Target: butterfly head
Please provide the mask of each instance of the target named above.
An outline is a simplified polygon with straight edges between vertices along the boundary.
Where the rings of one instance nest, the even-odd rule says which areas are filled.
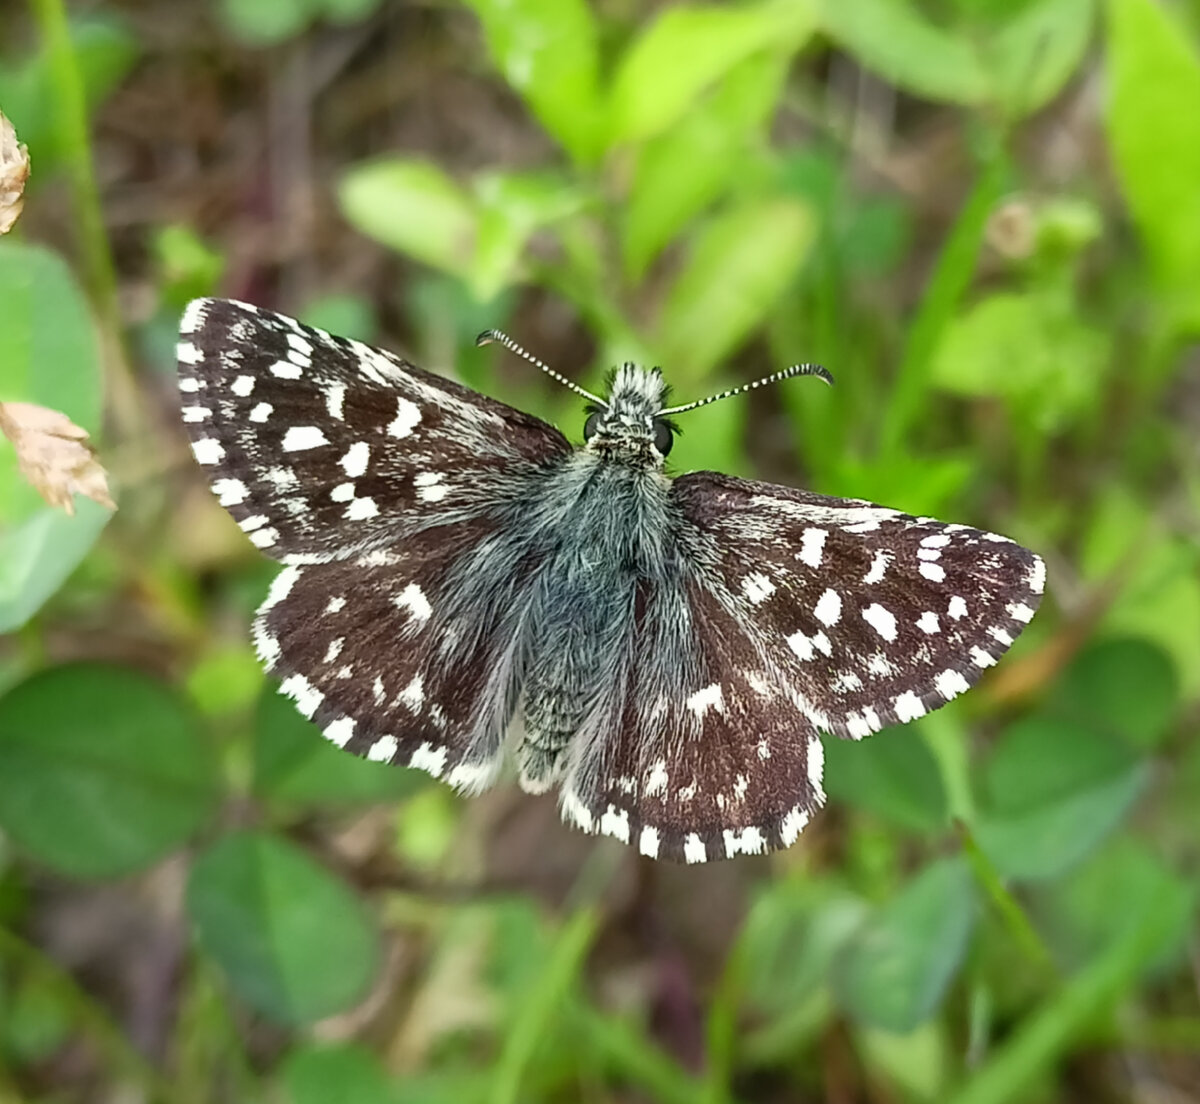
[[[664,404],[666,389],[659,368],[646,369],[627,362],[614,371],[611,379],[607,401],[587,407],[589,414],[584,427],[585,446],[590,450],[604,454],[661,462],[670,451],[676,430],[674,425],[659,415]]]

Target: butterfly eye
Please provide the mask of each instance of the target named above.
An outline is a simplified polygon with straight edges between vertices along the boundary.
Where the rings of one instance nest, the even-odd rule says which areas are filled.
[[[588,416],[586,420],[583,432],[585,441],[589,441],[595,436],[599,429],[600,419],[600,415],[597,411]]]
[[[674,431],[669,423],[662,419],[655,419],[653,423],[655,448],[664,458],[671,450],[674,438]]]

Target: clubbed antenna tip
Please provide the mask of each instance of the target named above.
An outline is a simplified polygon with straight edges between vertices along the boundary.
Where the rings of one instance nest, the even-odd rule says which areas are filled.
[[[832,375],[821,365],[802,362],[760,379],[696,401],[658,411],[658,416],[672,415],[684,412],[796,376],[807,375],[816,377],[832,386],[834,382]]]

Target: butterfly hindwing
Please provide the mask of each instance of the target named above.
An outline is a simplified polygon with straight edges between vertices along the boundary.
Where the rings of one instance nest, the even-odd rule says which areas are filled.
[[[204,467],[220,500],[258,548],[284,562],[320,562],[385,547],[415,531],[470,516],[493,499],[496,480],[509,487],[526,472],[571,450],[563,435],[544,422],[359,342],[327,334],[285,316],[231,300],[195,300],[184,314],[178,351],[183,416],[197,461]]]
[[[950,525],[857,500],[836,498],[701,471],[676,479],[673,493],[691,524],[711,538],[719,564],[710,581],[723,604],[745,624],[781,681],[794,691],[798,705],[817,728],[843,737],[860,738],[886,725],[915,719],[966,691],[1006,651],[1037,609],[1045,583],[1041,558],[1005,537],[961,525]]]

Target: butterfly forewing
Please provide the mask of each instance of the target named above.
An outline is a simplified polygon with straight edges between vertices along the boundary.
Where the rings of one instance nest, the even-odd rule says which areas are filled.
[[[486,506],[497,478],[506,482],[571,449],[561,433],[541,421],[364,344],[325,333],[278,314],[230,300],[204,299],[191,303],[183,319],[178,353],[183,414],[197,461],[206,468],[216,494],[256,546],[283,562],[321,562],[389,545],[411,533],[471,516]]]

